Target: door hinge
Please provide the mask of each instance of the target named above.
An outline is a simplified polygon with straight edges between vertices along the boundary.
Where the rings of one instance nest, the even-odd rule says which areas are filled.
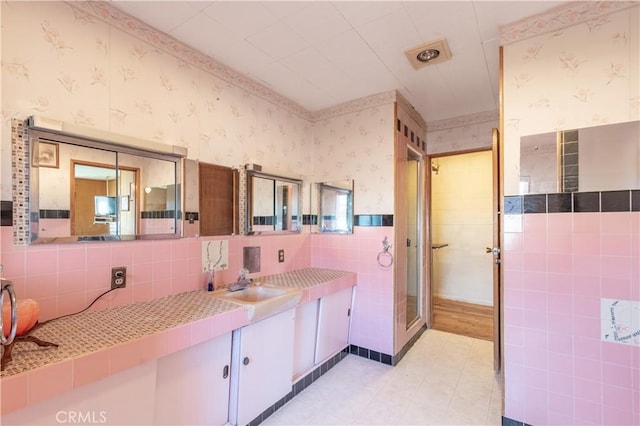
[[[347,315],[349,318],[351,314],[351,308],[348,308]]]

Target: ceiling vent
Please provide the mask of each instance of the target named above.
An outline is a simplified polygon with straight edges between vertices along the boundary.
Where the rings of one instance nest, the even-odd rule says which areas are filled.
[[[444,38],[435,41],[427,42],[409,49],[404,52],[414,69],[419,69],[427,65],[443,62],[451,58],[451,54],[445,39]]]

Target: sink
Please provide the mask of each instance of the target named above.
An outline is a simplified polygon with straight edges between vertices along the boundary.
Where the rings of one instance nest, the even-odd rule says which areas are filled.
[[[302,293],[301,289],[268,285],[251,285],[244,289],[232,292],[222,288],[213,292],[213,296],[243,306],[247,312],[250,322],[258,321],[272,315],[283,312],[296,306],[301,299]]]

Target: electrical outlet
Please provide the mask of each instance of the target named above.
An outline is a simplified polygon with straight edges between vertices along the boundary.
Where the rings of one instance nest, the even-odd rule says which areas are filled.
[[[279,263],[283,263],[285,260],[285,258],[284,249],[280,249],[278,252],[278,259]]]
[[[122,266],[123,267],[113,267],[111,273],[111,289],[122,288],[126,288],[126,267]]]

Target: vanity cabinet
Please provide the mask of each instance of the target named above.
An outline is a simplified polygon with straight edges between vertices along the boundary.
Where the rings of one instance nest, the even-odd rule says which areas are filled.
[[[320,364],[343,349],[348,345],[349,339],[350,319],[353,291],[353,287],[349,287],[338,292],[322,297],[319,302],[318,314],[317,337],[315,351],[315,364]]]
[[[315,350],[317,329],[318,311],[319,300],[315,300],[300,305],[296,307],[295,326],[294,368],[293,373],[294,381],[305,374],[314,367],[315,361]]]
[[[58,394],[54,397],[31,405],[20,410],[4,414],[0,418],[0,425],[51,425],[90,424],[113,425],[148,425],[153,424],[154,416],[155,397],[154,389],[156,382],[157,363],[155,359],[128,369],[98,381],[79,387],[68,392]],[[47,386],[53,388],[57,382],[50,378]],[[3,385],[2,392],[8,394],[13,391]],[[71,376],[65,376],[66,380],[72,381]],[[61,373],[55,376],[62,378]]]
[[[158,360],[156,384],[155,424],[176,425],[213,424],[219,425],[227,423],[228,417],[230,382],[230,370],[232,333],[228,333],[164,357]]]
[[[246,425],[292,390],[293,355],[294,349],[295,308],[281,313],[244,327],[233,332],[231,399],[229,409],[229,422],[233,425]]]

